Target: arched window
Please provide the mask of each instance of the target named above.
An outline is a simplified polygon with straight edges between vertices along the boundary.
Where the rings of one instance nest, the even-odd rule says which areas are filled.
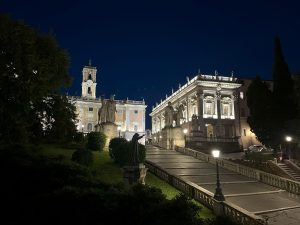
[[[92,80],[92,75],[90,73],[88,76],[88,80]]]
[[[91,87],[88,87],[88,94],[92,94]]]
[[[90,123],[88,123],[88,127],[87,128],[88,132],[91,132],[92,130],[92,124]]]

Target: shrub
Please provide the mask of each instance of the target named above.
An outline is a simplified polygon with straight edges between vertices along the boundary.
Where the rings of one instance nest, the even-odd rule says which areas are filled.
[[[86,144],[87,149],[95,151],[102,151],[105,145],[106,141],[106,137],[104,133],[100,132],[90,132],[87,136],[87,146]]]
[[[80,143],[84,142],[84,136],[82,132],[76,132],[74,136],[74,138],[73,138],[76,143]]]
[[[269,160],[272,160],[274,158],[273,154],[265,154],[258,152],[250,152],[252,153],[247,153],[245,156],[246,159],[252,161],[259,163],[265,162]]]
[[[128,143],[128,141],[126,139],[122,138],[115,138],[111,139],[111,140],[109,144],[109,154],[112,159],[114,159],[114,155],[116,151],[116,150],[120,145]]]
[[[91,151],[84,149],[79,149],[75,151],[72,155],[72,161],[73,161],[85,166],[89,166],[92,165],[93,161],[93,155]]]
[[[113,159],[118,165],[122,167],[122,166],[129,165],[132,161],[133,154],[134,150],[134,144],[131,142],[125,142],[115,147],[113,153]],[[144,145],[140,144],[139,145],[139,150],[138,154],[139,158],[139,162],[143,162],[145,161],[146,149]]]

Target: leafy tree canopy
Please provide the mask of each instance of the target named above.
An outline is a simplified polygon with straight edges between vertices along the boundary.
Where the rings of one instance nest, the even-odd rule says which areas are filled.
[[[68,71],[69,63],[69,59],[66,51],[60,48],[53,36],[40,33],[21,22],[12,21],[8,16],[0,15],[0,106],[0,122],[1,126],[0,137],[0,142],[13,143],[22,143],[37,135],[37,131],[42,129],[42,124],[43,114],[45,110],[45,101],[54,91],[63,86],[69,85],[71,81]]]

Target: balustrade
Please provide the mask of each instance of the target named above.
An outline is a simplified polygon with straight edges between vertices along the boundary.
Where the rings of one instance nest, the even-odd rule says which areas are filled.
[[[226,201],[220,203],[214,200],[212,193],[189,181],[186,181],[174,175],[172,175],[165,171],[163,169],[147,160],[146,160],[145,164],[149,170],[157,176],[168,182],[179,190],[183,192],[193,198],[197,200],[207,207],[213,210],[216,203],[217,204],[222,204],[224,211],[225,216],[229,217],[234,221],[240,224],[245,225],[261,225],[265,224],[261,217],[255,215],[233,204]],[[177,149],[182,152],[182,149]]]

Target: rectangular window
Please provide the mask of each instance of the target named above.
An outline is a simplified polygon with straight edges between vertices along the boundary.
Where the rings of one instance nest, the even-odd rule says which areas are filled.
[[[223,115],[228,116],[229,116],[229,104],[223,104]]]
[[[246,129],[243,129],[243,133],[245,137],[246,135]]]
[[[136,133],[138,129],[138,125],[134,125],[134,130]]]
[[[89,111],[93,111],[93,108],[91,107],[89,107]]]
[[[134,110],[134,113],[137,114],[138,114],[138,110]]]
[[[208,103],[208,101],[205,105],[205,113],[209,115],[212,115],[212,103]]]

